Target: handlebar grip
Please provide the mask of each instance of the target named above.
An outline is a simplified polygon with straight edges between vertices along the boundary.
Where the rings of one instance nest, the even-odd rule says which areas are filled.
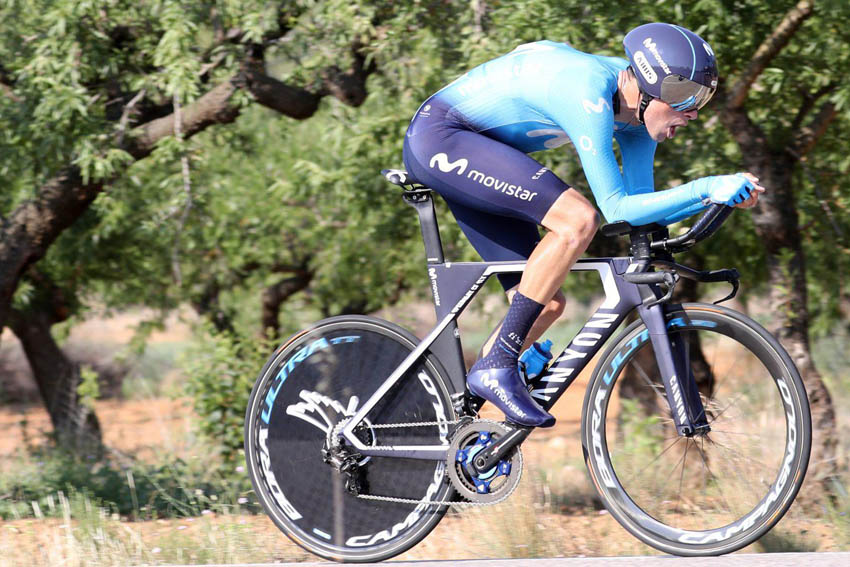
[[[660,271],[658,272],[649,272],[627,273],[623,274],[623,279],[631,283],[638,284],[658,284],[663,283],[672,284],[674,278],[672,274],[668,272]]]
[[[710,236],[719,229],[719,228],[734,210],[731,206],[720,204],[712,204],[703,216],[696,222],[692,228],[694,235],[694,241],[698,242]]]
[[[661,249],[673,251],[681,251],[704,239],[713,234],[717,230],[733,211],[733,207],[721,204],[712,204],[702,215],[686,233],[677,237],[652,242],[651,249]]]

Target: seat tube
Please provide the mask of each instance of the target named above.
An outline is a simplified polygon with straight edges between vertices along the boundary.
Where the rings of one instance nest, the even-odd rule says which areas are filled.
[[[638,306],[638,312],[648,330],[658,366],[661,373],[667,400],[679,435],[692,436],[696,428],[692,416],[704,416],[704,410],[697,394],[695,401],[693,395],[687,394],[697,391],[687,354],[687,350],[683,344],[672,345],[667,332],[662,303],[648,307]],[[696,403],[700,407],[693,407]]]
[[[428,264],[440,264],[444,262],[444,256],[432,197],[426,193],[421,196],[419,200],[411,203],[417,211],[426,253],[426,259]]]

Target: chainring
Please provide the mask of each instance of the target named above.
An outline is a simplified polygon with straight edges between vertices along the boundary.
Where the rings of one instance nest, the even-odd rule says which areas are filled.
[[[495,504],[504,500],[515,490],[521,478],[523,464],[521,450],[517,447],[495,467],[483,473],[475,474],[472,461],[477,453],[489,446],[511,431],[507,426],[501,423],[487,420],[476,420],[459,426],[454,433],[447,454],[447,467],[449,479],[459,495],[467,501],[479,504]]]

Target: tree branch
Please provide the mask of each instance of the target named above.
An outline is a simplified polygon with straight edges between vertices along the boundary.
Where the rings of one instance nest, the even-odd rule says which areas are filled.
[[[800,0],[795,7],[788,12],[780,23],[774,30],[762,43],[756,51],[748,65],[732,89],[726,105],[729,110],[740,108],[746,99],[752,85],[768,65],[788,43],[803,22],[813,14],[813,0]]]
[[[805,117],[811,110],[819,99],[833,91],[837,88],[838,84],[837,82],[831,82],[812,94],[805,91],[802,92],[803,102],[794,119],[790,128],[791,132],[795,132],[800,128]]]
[[[111,179],[84,182],[79,167],[68,165],[38,189],[35,197],[22,203],[5,219],[0,220],[0,330],[6,324],[12,296],[25,269],[42,258],[56,238],[82,215]],[[355,63],[351,70],[342,73],[334,67],[325,74],[325,86],[322,92],[314,93],[302,88],[289,86],[264,74],[259,65],[250,65],[239,75],[218,85],[182,110],[182,135],[187,139],[212,125],[233,122],[242,110],[232,100],[238,88],[245,88],[262,104],[293,118],[302,119],[311,116],[317,109],[320,98],[326,92],[351,105],[359,105],[366,97],[365,80],[374,69],[374,64],[365,65],[365,59],[355,47]],[[121,147],[137,160],[147,157],[162,138],[175,135],[175,117],[174,113],[145,123],[131,130]]]
[[[819,109],[812,121],[806,126],[798,130],[789,148],[789,153],[798,160],[807,154],[826,131],[828,127],[837,115],[837,110],[835,104],[831,102],[825,102]]]
[[[233,122],[241,110],[230,102],[238,87],[232,79],[220,84],[209,91],[187,107],[182,111],[182,135],[186,139],[214,124],[223,124]],[[176,134],[175,128],[176,118],[174,113],[167,116],[154,120],[139,126],[132,131],[134,136],[125,149],[137,160],[147,156],[151,153],[156,143],[167,136],[172,136]]]

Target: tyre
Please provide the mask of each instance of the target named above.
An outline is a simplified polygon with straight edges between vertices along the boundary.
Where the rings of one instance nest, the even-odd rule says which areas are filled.
[[[649,545],[667,553],[688,556],[717,555],[731,552],[754,542],[778,522],[790,506],[804,479],[811,447],[811,421],[807,397],[798,371],[780,344],[758,324],[736,312],[715,305],[689,304],[670,307],[666,317],[670,339],[686,346],[711,430],[707,434],[685,437],[677,435],[646,327],[639,320],[629,326],[604,354],[593,375],[585,396],[582,421],[582,443],[590,475],[610,513],[630,532]]]
[[[298,334],[279,347],[262,370],[249,399],[245,429],[245,447],[248,470],[260,503],[277,526],[296,543],[317,555],[337,561],[365,562],[378,561],[397,555],[422,540],[445,514],[446,506],[365,500],[345,488],[352,478],[327,462],[324,453],[332,444],[332,429],[355,413],[415,347],[418,340],[403,329],[381,320],[358,315],[329,318]],[[445,372],[434,356],[421,357],[368,414],[356,434],[366,445],[448,445],[448,431],[455,418]],[[443,461],[353,455],[351,459],[361,494],[440,502],[453,498]],[[429,421],[438,425],[392,428],[376,427],[380,425]]]

